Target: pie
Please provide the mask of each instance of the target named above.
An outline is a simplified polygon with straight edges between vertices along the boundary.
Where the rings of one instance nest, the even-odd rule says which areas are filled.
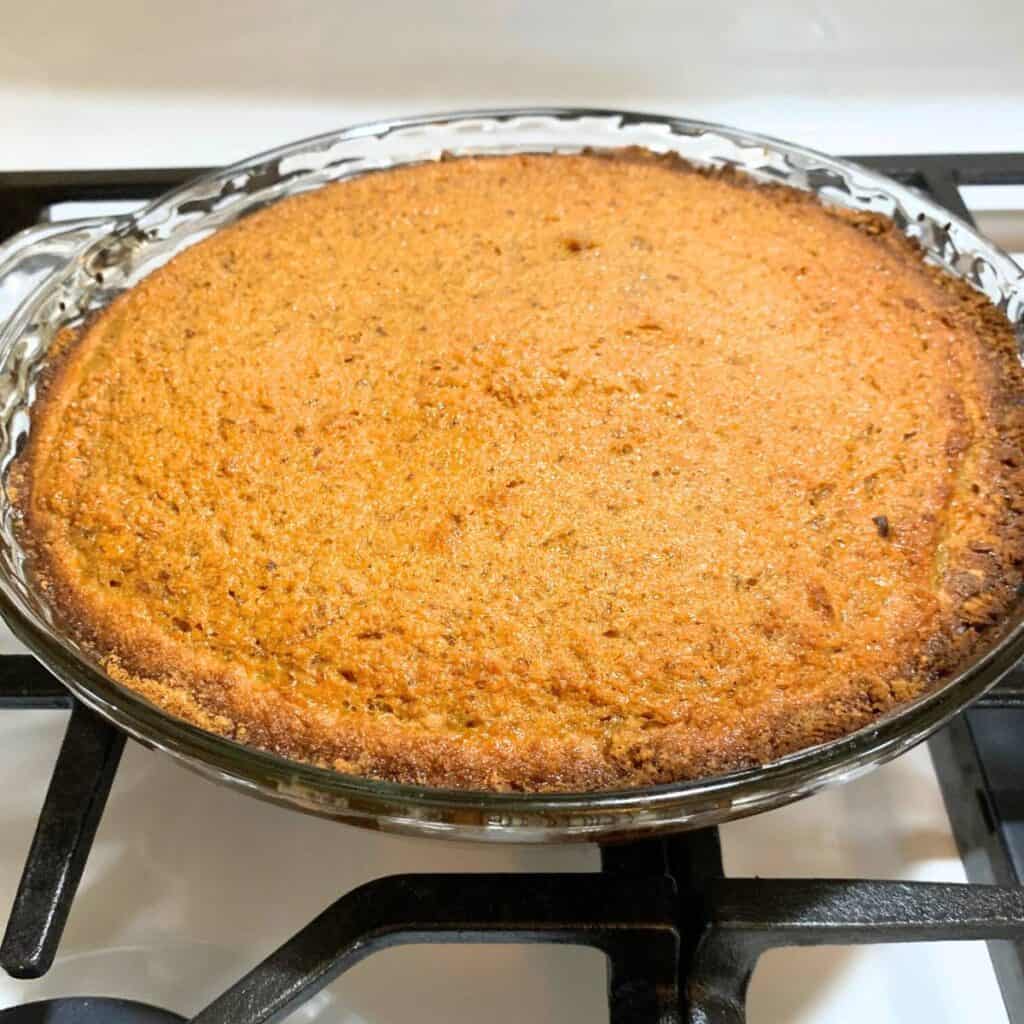
[[[242,743],[359,776],[476,790],[590,791],[698,778],[764,762],[853,731],[948,678],[1005,620],[1022,578],[1024,383],[1011,325],[984,296],[932,266],[887,218],[823,206],[813,195],[634,151],[463,158],[378,171],[278,202],[193,245],[123,295],[55,350],[12,481],[32,570],[64,624],[115,679],[173,715]]]

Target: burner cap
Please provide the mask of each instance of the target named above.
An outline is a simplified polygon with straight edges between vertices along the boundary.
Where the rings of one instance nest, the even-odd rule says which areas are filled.
[[[0,1011],[0,1024],[184,1024],[185,1018],[171,1012],[133,1001],[96,997],[80,997],[39,1001]]]

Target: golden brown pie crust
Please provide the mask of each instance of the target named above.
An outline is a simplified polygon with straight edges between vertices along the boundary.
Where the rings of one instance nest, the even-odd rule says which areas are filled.
[[[584,790],[692,778],[759,763],[853,730],[947,676],[1006,615],[1021,581],[1022,374],[1010,325],[979,293],[931,267],[887,219],[826,209],[809,195],[686,170],[671,161],[638,154],[456,159],[375,173],[276,204],[190,248],[114,302],[55,357],[12,479],[37,577],[73,631],[124,685],[199,726],[287,756],[368,776],[469,789]]]

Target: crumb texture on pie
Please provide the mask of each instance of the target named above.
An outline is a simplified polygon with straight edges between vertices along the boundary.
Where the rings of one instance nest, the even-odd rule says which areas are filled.
[[[360,775],[482,789],[581,790],[682,779],[758,763],[859,727],[943,677],[1006,615],[1021,576],[1021,376],[1010,325],[976,292],[934,270],[885,219],[826,210],[811,197],[634,154],[456,159],[375,173],[276,204],[186,250],[113,303],[54,362],[15,476],[25,538],[56,607],[116,678],[173,713],[249,744]]]

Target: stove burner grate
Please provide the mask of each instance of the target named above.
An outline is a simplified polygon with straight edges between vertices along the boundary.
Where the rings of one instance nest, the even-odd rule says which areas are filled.
[[[1000,882],[996,885],[807,880],[725,879],[716,829],[602,849],[602,872],[589,874],[403,875],[378,879],[343,896],[194,1018],[192,1024],[268,1024],[282,1020],[355,963],[382,948],[410,942],[560,942],[594,946],[608,955],[611,1024],[743,1024],[747,984],[761,953],[780,946],[988,939],[1012,1024],[1024,1024],[1024,891],[1000,808],[1000,789],[990,787],[977,715],[1024,714],[1024,674],[1018,673],[931,741],[932,750],[951,818],[973,881]],[[17,977],[38,978],[51,966],[121,755],[125,737],[79,704],[33,658],[0,655],[0,708],[70,708],[72,712],[0,950],[0,966]],[[54,202],[150,198],[198,172],[187,170],[0,174],[0,239],[36,222]],[[1024,184],[1024,155],[990,155],[860,158],[861,162],[931,193],[948,208],[969,220],[957,184]],[[119,1000],[84,998],[33,1003],[0,1012],[0,1024],[170,1024],[183,1019],[167,1011]],[[979,850],[985,854],[985,867],[977,869]]]

